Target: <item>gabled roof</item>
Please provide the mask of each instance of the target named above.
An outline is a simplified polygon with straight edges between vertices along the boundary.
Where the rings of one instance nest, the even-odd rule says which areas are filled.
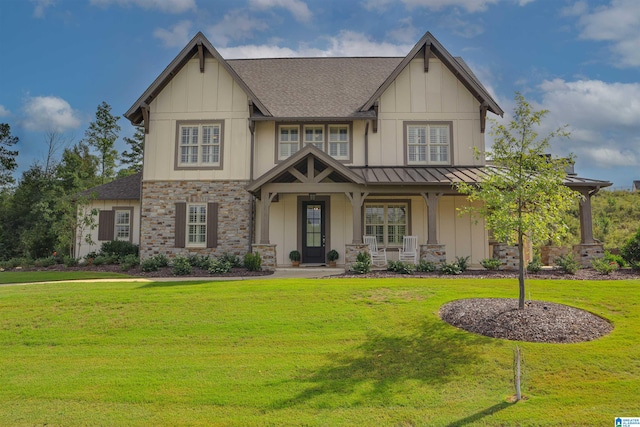
[[[502,110],[462,59],[453,57],[428,31],[405,57],[347,57],[251,59],[225,60],[200,31],[184,48],[124,115],[135,125],[143,123],[143,111],[188,61],[207,52],[219,62],[245,92],[256,108],[251,117],[255,120],[273,120],[274,116],[279,119],[334,120],[367,119],[376,117],[373,106],[383,93],[414,58],[421,54],[427,58],[434,54],[455,75],[480,103],[495,114],[504,115]]]
[[[288,183],[295,182],[300,175],[309,175],[309,165],[310,161],[319,177],[323,175],[323,179],[327,179],[333,182],[347,182],[359,184],[365,184],[364,179],[359,175],[326,153],[314,146],[310,144],[304,148],[288,158],[255,180],[245,188],[246,190],[253,193],[257,192],[263,185],[273,182],[281,182]]]
[[[269,116],[271,114],[268,109],[264,106],[245,82],[240,77],[236,72],[219,53],[202,33],[198,32],[194,37],[155,80],[125,114],[124,116],[128,119],[135,125],[140,125],[143,120],[143,115],[141,109],[145,104],[148,105],[162,90],[170,81],[186,64],[191,59],[205,50],[219,62],[246,93],[263,115]]]
[[[504,112],[498,105],[472,72],[464,61],[454,58],[440,43],[430,32],[427,32],[400,63],[393,72],[389,75],[385,81],[363,106],[361,111],[366,111],[372,108],[375,102],[379,99],[382,94],[414,58],[421,53],[427,59],[432,53],[439,58],[447,67],[465,86],[481,104],[486,103],[489,110],[498,115],[503,116]],[[424,50],[429,48],[429,52]]]
[[[82,191],[78,196],[90,197],[96,200],[140,200],[141,196],[141,185],[142,173],[137,173],[123,178],[117,179],[111,182]]]

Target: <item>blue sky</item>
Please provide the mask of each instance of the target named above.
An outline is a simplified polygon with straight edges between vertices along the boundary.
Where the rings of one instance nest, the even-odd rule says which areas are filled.
[[[574,153],[577,157],[576,171],[582,176],[613,181],[615,187],[630,188],[632,180],[640,177],[640,0],[230,0],[2,0],[0,8],[0,122],[10,123],[13,135],[20,137],[18,162],[21,171],[43,158],[47,131],[55,131],[71,144],[81,139],[102,100],[113,106],[113,113],[121,116],[198,30],[204,33],[225,58],[304,56],[404,56],[426,31],[430,31],[454,56],[462,56],[505,111],[512,111],[515,90],[521,92],[537,107],[550,110],[541,133],[568,123],[572,139],[553,142],[554,154]],[[120,119],[121,137],[132,135],[134,130],[126,119]],[[121,151],[127,147],[119,140],[117,148]]]

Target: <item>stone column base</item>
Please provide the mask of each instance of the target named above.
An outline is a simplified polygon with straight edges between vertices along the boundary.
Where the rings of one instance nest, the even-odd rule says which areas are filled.
[[[261,257],[262,261],[262,269],[268,271],[274,271],[277,265],[276,258],[276,244],[252,244],[252,249],[254,253],[259,253]]]
[[[600,258],[604,257],[604,249],[602,243],[595,243],[591,244],[579,244],[573,246],[573,253],[574,257],[582,267],[591,267],[591,260]]]
[[[446,245],[440,244],[420,244],[420,260],[424,260],[428,262],[432,262],[437,265],[441,265],[446,262]]]
[[[570,249],[566,247],[552,246],[542,246],[540,249],[541,260],[543,265],[550,266],[556,265],[555,264],[556,259],[560,256],[565,256],[570,253]]]
[[[352,265],[357,261],[357,257],[358,253],[363,252],[369,252],[369,248],[367,244],[361,243],[357,243],[353,244],[345,244],[345,271],[349,271]]]
[[[502,262],[501,270],[518,270],[519,262],[519,255],[517,246],[509,246],[505,244],[499,243],[501,244],[494,244],[493,249],[493,257],[501,260]]]

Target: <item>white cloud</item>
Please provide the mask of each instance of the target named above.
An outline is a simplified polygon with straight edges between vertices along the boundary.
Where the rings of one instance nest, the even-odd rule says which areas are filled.
[[[122,6],[135,6],[150,10],[155,9],[167,13],[174,13],[176,14],[185,12],[191,10],[196,10],[196,5],[195,0],[89,0],[92,5],[107,7],[112,4],[116,4]]]
[[[23,126],[28,130],[37,131],[63,131],[80,127],[81,122],[77,112],[72,109],[68,102],[61,98],[52,96],[37,97],[31,97],[27,99],[23,108],[24,116]]]
[[[51,5],[55,4],[55,0],[31,0],[31,2],[35,4],[33,15],[34,17],[39,18],[44,18],[46,8],[50,7]]]
[[[590,14],[583,15],[580,19],[580,24],[582,31],[580,35],[582,39],[613,42],[612,50],[619,57],[619,65],[629,67],[640,67],[640,32],[640,1],[634,0],[612,0],[610,5],[597,8]]]
[[[310,21],[312,14],[305,2],[298,0],[250,0],[250,5],[261,9],[265,9],[277,7],[287,9],[295,18],[298,22],[306,22]]]
[[[268,29],[266,23],[251,17],[244,11],[238,9],[232,10],[225,14],[222,20],[208,28],[207,34],[209,34],[214,45],[219,46],[227,46],[229,42],[247,39],[252,37],[255,31],[262,31]]]
[[[405,56],[413,46],[413,44],[394,44],[386,42],[376,42],[370,39],[365,34],[349,31],[343,31],[334,37],[326,37],[326,46],[322,48],[313,48],[303,45],[293,48],[285,48],[274,45],[257,45],[239,46],[219,49],[224,58],[262,58],[285,57],[330,57],[353,56]]]
[[[489,5],[498,3],[501,0],[401,0],[408,8],[417,7],[426,7],[433,10],[439,10],[444,8],[459,7],[470,13],[485,11]]]
[[[572,5],[561,9],[561,16],[580,16],[584,14],[588,11],[588,4],[584,1],[577,1]]]
[[[559,79],[544,81],[539,88],[542,92],[542,101],[535,107],[549,110],[549,114],[545,119],[543,129],[547,132],[563,124],[569,124],[571,133],[570,141],[558,149],[560,155],[572,151],[578,156],[578,163],[584,162],[599,167],[621,167],[637,165],[640,157],[640,83],[609,83],[596,80],[581,80],[569,82]]]
[[[0,105],[0,117],[4,117],[10,115],[10,111],[6,109],[3,105]]]
[[[192,24],[189,20],[184,20],[173,26],[170,30],[158,28],[153,31],[153,35],[161,40],[166,47],[184,47],[190,40]]]

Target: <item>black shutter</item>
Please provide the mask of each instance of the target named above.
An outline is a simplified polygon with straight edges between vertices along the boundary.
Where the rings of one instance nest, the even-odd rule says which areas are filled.
[[[207,204],[207,248],[217,248],[218,211],[218,203],[212,202]]]
[[[102,210],[99,212],[98,225],[98,241],[110,241],[114,239],[115,216],[115,212],[112,210]]]
[[[186,202],[176,202],[175,205],[175,248],[184,248],[186,239]]]

